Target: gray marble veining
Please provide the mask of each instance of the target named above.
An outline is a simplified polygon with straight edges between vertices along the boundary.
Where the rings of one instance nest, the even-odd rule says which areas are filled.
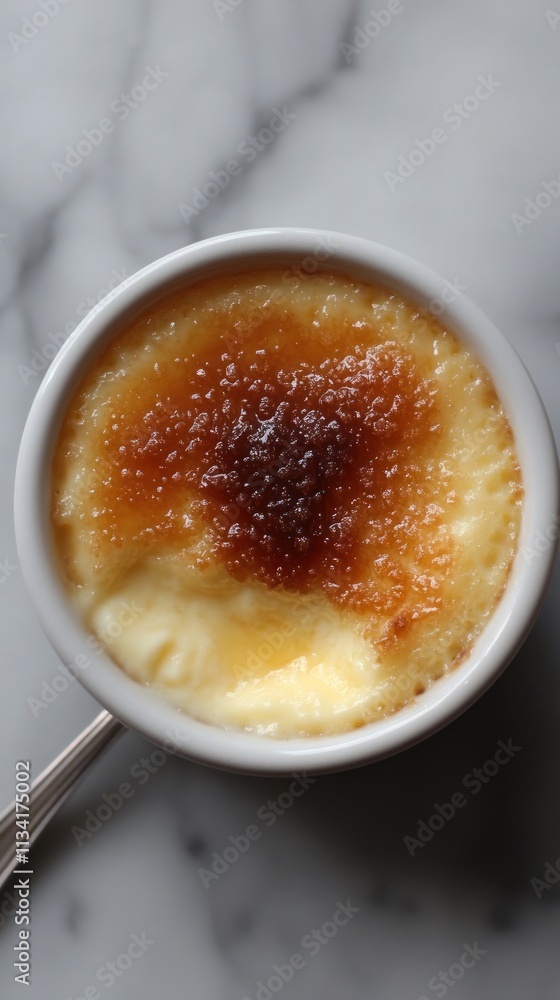
[[[11,516],[11,497],[18,442],[29,406],[53,351],[100,295],[122,277],[181,245],[228,230],[273,225],[306,225],[355,233],[408,252],[463,286],[503,330],[520,353],[543,397],[557,436],[560,432],[559,196],[536,198],[559,176],[560,10],[556,0],[382,1],[324,0],[192,0],[186,5],[125,0],[117,5],[37,0],[6,0],[1,15],[0,85],[3,89],[0,228],[0,372],[2,517],[0,521],[0,607],[3,643],[2,752],[0,791],[5,802],[12,798],[14,761],[31,758],[36,774],[95,713],[97,705],[74,681],[39,711],[30,707],[61,670],[35,619],[18,572]],[[492,691],[456,723],[412,752],[353,773],[321,778],[279,815],[273,810],[287,783],[220,774],[175,759],[149,764],[155,748],[130,733],[100,761],[35,850],[32,897],[33,978],[28,993],[45,1000],[112,994],[120,1000],[187,997],[229,1000],[267,996],[266,982],[298,952],[304,963],[279,990],[283,996],[399,1000],[438,996],[555,1000],[560,997],[557,955],[560,920],[560,884],[536,891],[531,882],[560,857],[558,613],[560,580],[556,572],[542,615],[521,653]],[[445,827],[411,855],[404,840],[494,754],[500,740],[521,748]],[[0,904],[0,995],[8,1000],[24,994],[13,978],[14,924],[8,896]],[[182,210],[233,157],[243,165],[224,190],[185,220]],[[136,793],[92,834],[75,834],[125,779]],[[293,116],[282,132],[254,156],[238,152],[277,110]],[[252,823],[262,835],[217,877],[203,876]],[[313,937],[349,899],[357,910],[330,940]],[[445,136],[432,150],[429,140],[436,128]]]

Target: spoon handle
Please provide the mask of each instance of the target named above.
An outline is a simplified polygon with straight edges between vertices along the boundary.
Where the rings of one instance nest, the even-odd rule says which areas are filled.
[[[24,814],[28,821],[27,830],[30,840],[18,841],[18,849],[27,844],[32,845],[68,796],[72,793],[93,761],[114,739],[125,731],[125,727],[106,711],[102,711],[31,784],[28,806],[29,812]],[[23,870],[27,868],[32,869],[31,859],[25,864],[18,860],[16,849],[16,818],[24,819],[24,815],[16,813],[15,799],[0,815],[0,889],[2,889],[16,868]]]

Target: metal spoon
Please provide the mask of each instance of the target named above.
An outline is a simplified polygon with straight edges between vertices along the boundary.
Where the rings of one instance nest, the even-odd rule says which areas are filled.
[[[31,847],[65,800],[74,790],[95,758],[127,729],[104,709],[32,783],[31,787],[27,830],[30,840],[25,842]],[[16,804],[15,799],[0,816],[0,890],[7,883],[15,869],[22,867],[16,855]]]

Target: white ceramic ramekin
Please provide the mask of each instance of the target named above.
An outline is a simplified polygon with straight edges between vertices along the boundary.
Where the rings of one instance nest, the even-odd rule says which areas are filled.
[[[41,624],[62,660],[96,699],[127,726],[187,758],[226,769],[255,773],[278,773],[334,771],[380,759],[417,743],[457,717],[494,682],[522,644],[539,608],[553,564],[559,523],[557,454],[548,421],[532,381],[509,343],[479,309],[443,279],[422,265],[394,251],[362,239],[334,233],[299,229],[271,229],[228,234],[181,249],[151,264],[127,280],[87,316],[60,351],[46,375],[32,406],[23,436],[16,474],[15,504],[16,534],[21,567]],[[92,655],[88,636],[69,601],[55,563],[49,517],[50,470],[54,446],[69,399],[86,370],[135,311],[171,290],[205,277],[265,266],[295,267],[304,275],[321,268],[388,285],[424,307],[436,312],[476,354],[489,371],[512,424],[524,480],[525,496],[520,547],[506,590],[496,610],[468,658],[456,670],[394,716],[342,735],[281,741],[213,727],[181,713],[129,677],[104,653]]]

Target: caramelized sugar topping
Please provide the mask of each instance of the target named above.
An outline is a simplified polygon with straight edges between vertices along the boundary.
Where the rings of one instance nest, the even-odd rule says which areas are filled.
[[[166,694],[171,704],[208,723],[281,737],[345,732],[395,712],[465,657],[503,592],[518,544],[523,488],[511,428],[487,373],[454,334],[396,293],[336,274],[309,275],[271,269],[220,277],[183,288],[154,303],[121,330],[83,379],[63,422],[52,465],[52,524],[62,569],[78,609],[113,657],[133,678]],[[138,607],[142,612],[122,629],[122,607]]]
[[[303,591],[320,585],[332,599],[361,608],[401,603],[406,582],[403,562],[431,517],[420,456],[438,434],[437,394],[432,382],[422,377],[410,356],[396,342],[378,346],[368,323],[339,318],[309,325],[301,315],[271,306],[257,319],[231,324],[226,316],[214,316],[214,326],[186,352],[177,353],[172,333],[162,350],[153,350],[149,361],[115,383],[105,417],[97,424],[96,535],[114,545],[168,543],[179,546],[202,536],[206,539],[198,565],[218,560],[237,579],[253,578],[270,585]],[[384,568],[384,595],[373,586],[371,568]]]

